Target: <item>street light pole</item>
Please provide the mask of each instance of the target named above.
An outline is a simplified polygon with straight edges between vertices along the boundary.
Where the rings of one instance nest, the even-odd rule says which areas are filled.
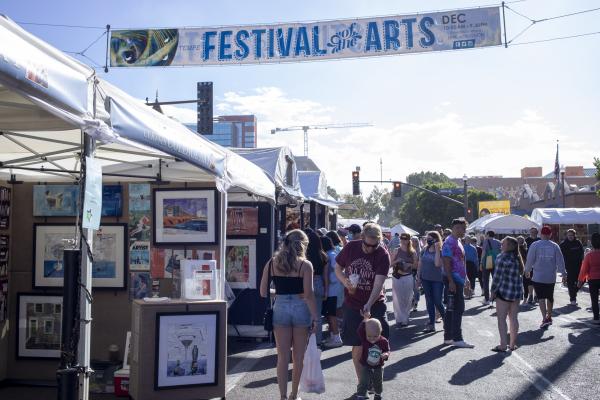
[[[463,191],[463,198],[464,204],[463,202],[464,213],[464,217],[467,222],[468,220],[468,193],[467,189],[468,187],[467,182],[468,178],[466,174],[464,174],[463,177],[463,184],[464,182]]]
[[[561,175],[562,189],[562,208],[565,208],[566,206],[566,199],[565,192],[566,194],[565,182],[565,170],[564,166],[563,166],[560,171]]]

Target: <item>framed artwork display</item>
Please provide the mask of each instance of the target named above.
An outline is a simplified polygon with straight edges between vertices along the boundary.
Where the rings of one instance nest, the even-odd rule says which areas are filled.
[[[216,195],[216,189],[154,189],[154,245],[176,244],[183,245],[195,243],[218,244],[218,207]]]
[[[214,386],[218,384],[218,364],[217,353],[219,337],[224,332],[219,332],[219,312],[209,312],[156,313],[156,322],[155,390],[179,387],[206,386]]]
[[[8,319],[8,279],[8,277],[0,278],[0,324]]]
[[[227,207],[227,235],[250,236],[257,236],[259,231],[258,212],[258,208],[254,207]]]
[[[93,237],[92,251],[93,255],[92,284],[94,288],[126,289],[126,253],[127,238],[126,234],[127,224],[103,224]],[[74,231],[73,225],[60,224],[34,224],[34,265],[33,284],[35,288],[62,287],[64,274],[63,261],[63,253],[65,244],[64,239],[73,237]]]
[[[122,186],[120,185],[103,185],[102,190],[102,208],[101,217],[122,217],[122,203],[123,205]]]
[[[33,188],[33,217],[75,216],[77,214],[79,197],[79,185],[35,185]]]
[[[141,299],[148,297],[152,297],[152,278],[150,272],[130,272],[130,276],[129,297],[130,300]]]
[[[6,187],[0,187],[0,229],[8,229],[10,224],[10,218],[11,206],[10,202],[11,196],[11,189]]]
[[[60,358],[60,349],[62,322],[62,296],[57,296],[40,294],[18,293],[18,301],[17,318],[18,322],[17,343],[17,356],[20,358]]]
[[[252,289],[256,289],[256,240],[252,239],[227,239],[225,253],[225,269],[226,279],[229,283],[231,288],[240,289],[248,288]]]

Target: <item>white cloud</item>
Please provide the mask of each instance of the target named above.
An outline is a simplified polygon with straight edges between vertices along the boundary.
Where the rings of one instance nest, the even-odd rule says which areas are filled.
[[[194,109],[180,107],[168,105],[161,105],[164,114],[168,116],[177,120],[182,123],[196,123],[197,119],[197,111]]]
[[[519,176],[521,167],[530,166],[542,166],[545,173],[550,171],[554,164],[556,138],[561,140],[561,164],[590,166],[597,149],[568,133],[561,132],[544,113],[534,109],[525,109],[515,120],[507,120],[501,112],[496,119],[483,124],[475,122],[475,118],[452,111],[452,103],[445,101],[439,104],[429,120],[411,120],[392,126],[375,125],[375,127],[309,131],[309,156],[325,171],[329,184],[341,192],[349,192],[351,188],[351,171],[356,166],[361,166],[361,180],[376,180],[380,178],[380,159],[383,159],[383,179],[404,179],[410,173],[425,170],[442,172],[452,177],[490,175]],[[276,87],[260,87],[250,93],[236,92],[225,93],[224,98],[215,108],[221,114],[256,114],[258,121],[258,147],[289,146],[296,155],[303,155],[303,131],[284,132],[271,135],[270,130],[276,127],[323,124],[338,122],[335,107],[311,100],[295,98]],[[363,192],[369,192],[372,185],[363,185]],[[370,120],[363,115],[361,119]]]

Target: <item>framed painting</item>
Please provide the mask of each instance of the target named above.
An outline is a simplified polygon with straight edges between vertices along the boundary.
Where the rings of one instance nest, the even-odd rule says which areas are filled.
[[[258,212],[258,208],[254,207],[227,207],[227,235],[238,236],[257,236],[259,231]]]
[[[122,191],[122,185],[103,185],[102,190],[102,208],[101,217],[122,217],[122,206],[123,202]]]
[[[73,216],[77,215],[79,198],[79,185],[35,185],[33,188],[33,216],[38,217]]]
[[[10,222],[10,218],[11,206],[10,202],[11,196],[11,189],[9,188],[0,186],[0,228],[5,230],[9,228]]]
[[[246,289],[244,288],[256,289],[256,240],[252,239],[227,239],[225,253],[225,269],[226,279],[232,288],[239,289]]]
[[[17,318],[18,322],[17,343],[17,354],[18,358],[60,358],[61,335],[62,323],[62,296],[57,296],[40,294],[18,293],[18,301]]]
[[[218,364],[217,353],[219,336],[226,333],[219,331],[219,312],[183,312],[181,313],[156,313],[156,320],[155,390],[179,387],[206,386],[214,386],[218,384]]]
[[[216,195],[216,189],[191,189],[187,190],[171,189],[154,189],[154,245],[176,244],[181,245],[202,243],[207,244],[218,244],[218,207]]]
[[[93,255],[92,284],[94,288],[126,289],[126,265],[127,247],[126,224],[103,224],[93,237],[92,251]],[[64,274],[63,261],[63,253],[65,244],[64,239],[73,237],[74,229],[73,225],[67,224],[34,224],[34,265],[33,284],[34,288],[62,287]]]

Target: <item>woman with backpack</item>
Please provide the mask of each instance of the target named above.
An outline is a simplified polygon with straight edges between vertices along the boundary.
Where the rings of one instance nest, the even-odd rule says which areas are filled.
[[[491,306],[490,295],[490,278],[492,278],[494,274],[494,269],[496,261],[496,257],[501,253],[501,242],[495,238],[495,231],[488,231],[482,245],[483,247],[481,261],[482,282],[484,299],[483,304]]]

